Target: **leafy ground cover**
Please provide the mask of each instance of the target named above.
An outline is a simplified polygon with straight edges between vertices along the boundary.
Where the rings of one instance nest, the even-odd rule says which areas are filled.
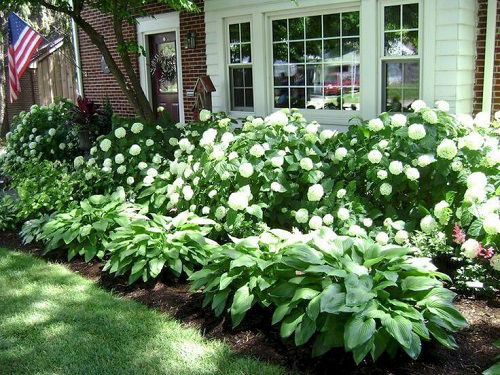
[[[236,354],[222,342],[205,340],[195,329],[184,327],[178,322],[166,315],[148,309],[143,305],[116,297],[98,287],[94,282],[84,278],[59,265],[51,264],[26,254],[0,249],[0,342],[0,373],[5,375],[38,374],[207,374],[285,374],[284,370],[279,367]]]
[[[458,350],[448,350],[435,342],[427,343],[423,346],[421,357],[416,361],[409,361],[404,352],[394,359],[385,356],[375,364],[369,361],[356,367],[350,356],[339,349],[334,349],[330,355],[314,359],[310,359],[311,346],[294,347],[293,340],[283,341],[279,338],[279,329],[272,326],[269,312],[257,307],[248,312],[247,317],[237,329],[232,330],[230,319],[216,318],[209,308],[200,310],[203,294],[189,292],[190,285],[184,282],[174,283],[167,279],[152,280],[147,283],[140,282],[129,286],[126,277],[115,278],[102,271],[105,261],[86,263],[79,256],[68,262],[64,251],[57,251],[49,255],[51,261],[64,263],[71,269],[97,282],[103,287],[112,291],[122,297],[134,300],[179,319],[183,324],[200,330],[207,338],[223,340],[231,345],[233,351],[285,366],[293,371],[306,374],[330,374],[332,368],[337,369],[339,374],[434,374],[460,375],[465,374],[478,374],[491,365],[494,357],[500,353],[491,343],[497,339],[500,328],[500,306],[498,301],[489,302],[471,299],[458,299],[455,304],[471,325],[455,335],[459,346]],[[0,235],[0,246],[13,247],[39,255],[43,252],[37,245],[21,246],[17,233]]]

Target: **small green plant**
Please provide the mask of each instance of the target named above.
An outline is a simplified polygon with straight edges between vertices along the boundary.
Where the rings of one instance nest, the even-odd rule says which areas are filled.
[[[0,195],[0,231],[7,231],[16,229],[16,228],[20,221],[19,216],[19,207],[15,200],[12,196],[5,194],[7,195]]]
[[[149,217],[143,217],[137,218],[118,228],[110,234],[109,239],[106,243],[106,247],[111,256],[104,269],[117,275],[122,275],[130,272],[129,283],[133,283],[141,277],[145,281],[151,278],[156,278],[163,269],[167,268],[175,277],[179,277],[183,272],[190,276],[195,269],[205,264],[216,244],[205,237],[211,230],[214,222],[189,212],[183,212],[173,218],[153,214]]]
[[[465,327],[467,323],[453,305],[454,293],[444,288],[440,279],[450,280],[448,276],[437,271],[428,258],[409,257],[410,249],[391,246],[383,247],[371,240],[337,236],[330,230],[325,228],[307,235],[290,234],[277,239],[272,233],[255,240],[243,240],[224,252],[215,255],[208,265],[191,277],[194,287],[204,287],[208,302],[212,301],[212,308],[219,314],[228,305],[235,325],[239,324],[250,307],[257,302],[265,306],[274,305],[273,324],[280,323],[280,335],[285,338],[293,335],[297,346],[314,339],[313,355],[321,355],[334,347],[343,347],[348,352],[352,352],[355,362],[359,364],[369,353],[375,361],[384,351],[394,356],[400,347],[411,357],[418,358],[421,348],[421,340],[430,340],[431,336],[449,348],[456,348],[456,343],[450,333]],[[274,243],[273,251],[269,252],[269,243]]]
[[[50,215],[43,215],[36,219],[29,220],[24,223],[20,232],[20,235],[24,244],[29,244],[35,242],[41,241],[43,237],[43,226],[48,222],[53,219],[55,213]]]
[[[103,244],[110,232],[119,226],[126,226],[132,217],[139,214],[141,208],[125,201],[125,194],[122,188],[113,194],[108,196],[96,195],[80,202],[79,207],[65,213],[59,213],[44,225],[41,239],[46,242],[45,253],[63,247],[68,247],[68,259],[71,259],[78,254],[84,256],[86,263],[95,257],[102,258],[106,252]]]

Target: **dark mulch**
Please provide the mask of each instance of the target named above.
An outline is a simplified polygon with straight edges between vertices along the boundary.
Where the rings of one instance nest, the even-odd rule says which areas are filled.
[[[189,292],[189,286],[185,281],[177,282],[166,279],[157,280],[146,283],[137,283],[132,286],[127,285],[126,278],[115,278],[102,271],[103,261],[85,263],[81,258],[67,262],[65,253],[55,251],[44,257],[50,261],[64,264],[74,271],[97,282],[104,288],[122,297],[138,301],[152,308],[168,313],[188,326],[198,328],[206,337],[223,340],[230,344],[235,351],[264,360],[281,364],[294,372],[305,374],[401,375],[456,375],[479,374],[492,364],[494,358],[500,351],[490,344],[500,338],[500,305],[498,299],[487,301],[476,299],[459,298],[455,303],[470,323],[470,327],[454,335],[460,347],[455,351],[449,350],[435,342],[425,343],[420,358],[414,362],[404,354],[399,354],[395,360],[383,356],[376,364],[366,360],[360,367],[355,366],[350,354],[346,354],[341,350],[334,350],[319,359],[310,357],[310,346],[295,347],[292,340],[283,341],[279,337],[278,329],[270,325],[271,317],[268,311],[257,308],[252,309],[241,325],[235,330],[231,329],[230,319],[226,317],[216,318],[210,310],[201,308],[203,297],[200,292]],[[18,249],[40,256],[42,250],[35,245],[31,246],[22,245],[16,233],[0,233],[0,246]]]

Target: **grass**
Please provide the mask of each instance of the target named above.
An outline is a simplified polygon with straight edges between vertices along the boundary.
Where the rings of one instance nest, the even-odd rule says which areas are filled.
[[[93,282],[82,277],[62,266],[49,263],[26,254],[0,249],[0,374],[5,375],[55,375],[62,374],[81,375],[176,374],[249,374],[270,375],[287,373],[282,368],[252,359],[233,352],[227,345],[221,342],[204,339],[197,330],[185,327],[167,315],[155,311],[133,301],[121,299],[101,289]]]

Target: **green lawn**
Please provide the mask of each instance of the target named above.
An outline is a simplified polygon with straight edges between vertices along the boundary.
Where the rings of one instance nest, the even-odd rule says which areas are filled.
[[[221,342],[203,339],[197,330],[184,327],[167,315],[153,311],[138,303],[118,298],[100,288],[94,283],[61,266],[47,263],[32,256],[0,249],[0,374],[57,375],[158,374],[285,374],[284,369],[233,353],[229,347]]]

